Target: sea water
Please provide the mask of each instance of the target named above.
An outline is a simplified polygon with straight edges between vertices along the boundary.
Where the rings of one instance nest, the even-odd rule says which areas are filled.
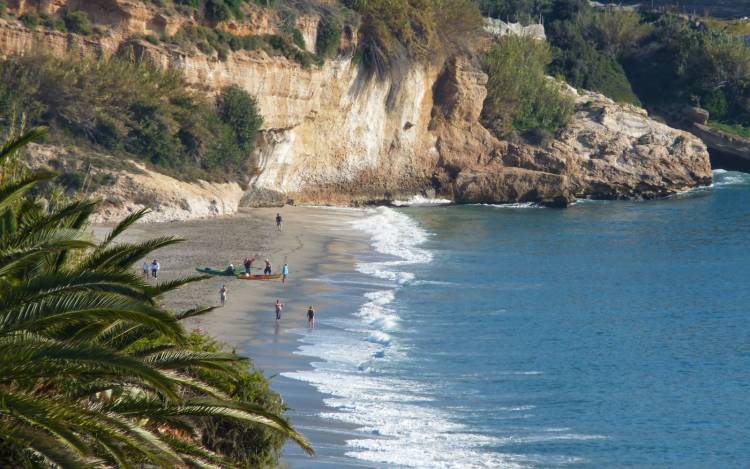
[[[461,468],[569,467],[750,468],[750,175],[718,170],[713,186],[654,202],[580,202],[564,211],[528,205],[494,206],[441,206],[373,209],[353,226],[369,234],[375,253],[362,256],[357,268],[361,277],[368,280],[359,309],[331,321],[337,333],[304,336],[300,353],[316,358],[313,370],[285,374],[311,384],[328,396],[323,419],[354,424],[358,431],[341,450],[351,461],[376,467]]]

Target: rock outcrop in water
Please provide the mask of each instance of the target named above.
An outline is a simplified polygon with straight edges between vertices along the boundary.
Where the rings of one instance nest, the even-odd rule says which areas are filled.
[[[95,21],[107,27],[109,32],[94,40],[51,31],[32,32],[19,24],[0,20],[0,54],[21,54],[40,48],[55,52],[73,49],[84,55],[113,55],[127,42],[135,53],[164,67],[180,71],[196,88],[212,93],[226,85],[237,84],[256,96],[265,120],[256,157],[259,167],[249,180],[247,192],[237,198],[235,188],[227,192],[217,189],[213,197],[222,200],[221,206],[275,204],[279,203],[358,204],[388,201],[422,193],[445,195],[461,202],[534,202],[562,206],[578,197],[611,198],[659,197],[711,182],[710,166],[705,146],[697,138],[649,119],[644,110],[615,103],[599,95],[581,92],[574,120],[544,147],[501,141],[479,123],[485,95],[487,76],[468,57],[454,57],[442,65],[410,64],[397,79],[373,80],[346,53],[320,67],[306,68],[282,57],[269,56],[263,50],[230,52],[226,58],[128,39],[133,33],[173,34],[181,25],[179,18],[162,18],[157,9],[136,0],[101,0],[90,2],[58,0],[48,3],[56,8],[69,4],[88,10]],[[202,210],[196,203],[213,185],[185,183],[172,197],[155,194],[148,201],[165,212],[204,215],[230,213],[224,210]],[[245,23],[222,26],[240,34],[274,32],[274,16],[260,10]],[[137,198],[137,177],[127,191],[118,186],[99,196],[119,201],[123,211],[135,208],[126,198]],[[297,19],[309,50],[318,28],[315,16]],[[344,36],[349,47],[356,39],[355,35]],[[188,206],[196,210],[171,210]]]
[[[479,121],[486,90],[487,76],[464,59],[457,59],[448,64],[436,87],[436,116],[433,127],[438,138],[436,146],[440,155],[439,165],[443,172],[442,183],[458,201],[498,203],[513,202],[539,202],[552,205],[564,205],[576,198],[585,197],[602,199],[655,198],[711,182],[711,169],[706,147],[700,140],[689,133],[674,129],[650,119],[645,111],[634,106],[618,104],[599,94],[587,92],[577,93],[577,109],[571,123],[560,131],[556,138],[543,147],[499,141]]]

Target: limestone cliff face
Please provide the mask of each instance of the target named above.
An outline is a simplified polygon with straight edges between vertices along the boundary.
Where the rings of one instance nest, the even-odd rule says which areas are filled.
[[[578,98],[578,110],[572,123],[544,148],[499,141],[478,121],[486,94],[486,75],[468,59],[459,56],[441,64],[426,65],[412,64],[396,80],[373,80],[345,54],[318,67],[305,68],[282,57],[272,57],[261,51],[230,53],[228,59],[139,42],[135,52],[166,68],[178,70],[197,88],[212,93],[229,84],[237,84],[256,96],[265,120],[257,154],[258,166],[240,203],[247,205],[275,203],[356,204],[388,201],[422,193],[438,193],[461,202],[505,202],[530,201],[563,206],[578,197],[612,198],[657,197],[710,182],[711,174],[705,146],[694,137],[650,120],[643,110],[614,103],[601,96],[583,92]],[[31,32],[16,23],[0,22],[0,54],[23,54],[37,47],[62,52],[72,46],[84,54],[110,55],[116,52],[130,32],[158,30],[165,35],[182,19],[161,18],[153,8],[134,0],[99,0],[85,3],[111,26],[111,32],[93,41],[50,31]],[[259,14],[243,25],[222,25],[238,33],[273,32],[274,21]],[[298,20],[307,49],[313,50],[318,20],[311,17]]]

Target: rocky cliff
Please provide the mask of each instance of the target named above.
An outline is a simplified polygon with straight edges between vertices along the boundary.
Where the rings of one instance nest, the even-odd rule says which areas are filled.
[[[387,201],[422,193],[446,195],[460,202],[505,202],[528,201],[563,206],[578,197],[610,198],[659,197],[712,181],[706,148],[696,137],[650,120],[644,111],[630,106],[619,105],[599,95],[583,92],[577,97],[578,109],[572,122],[544,147],[498,141],[479,121],[486,90],[487,77],[471,59],[461,56],[429,65],[411,64],[397,78],[373,79],[344,54],[317,67],[306,68],[283,57],[271,56],[262,51],[230,52],[226,59],[136,40],[135,53],[167,68],[180,71],[195,87],[211,93],[228,84],[238,84],[257,97],[264,117],[257,169],[240,201],[244,206],[273,203],[358,204]],[[109,27],[106,33],[91,39],[50,31],[33,32],[13,21],[0,22],[0,54],[20,54],[40,48],[50,51],[76,50],[83,54],[114,55],[133,34],[154,31],[166,36],[185,19],[162,18],[156,9],[134,0],[98,0],[94,3],[56,0],[40,3],[58,8],[66,2],[88,10],[96,21]],[[274,19],[259,13],[241,25],[228,24],[223,27],[246,33],[273,31]],[[202,184],[195,186],[195,195],[216,190],[214,197],[232,201],[221,206],[239,205],[238,187],[227,192]],[[318,26],[315,16],[297,19],[308,49]],[[151,204],[166,207],[192,206],[196,203],[155,194]],[[130,189],[98,194],[105,198],[133,198],[139,179],[133,178]],[[197,215],[228,213],[227,210],[186,210]],[[177,193],[192,194],[193,189],[182,187]],[[126,210],[133,208],[124,201],[118,205]]]

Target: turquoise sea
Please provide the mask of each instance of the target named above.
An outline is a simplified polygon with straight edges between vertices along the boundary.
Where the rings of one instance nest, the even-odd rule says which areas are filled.
[[[324,331],[303,335],[299,352],[313,358],[313,369],[284,374],[286,379],[303,380],[327,395],[322,420],[352,424],[359,436],[348,440],[340,452],[353,463],[376,467],[416,467],[733,468],[750,467],[750,175],[717,170],[714,185],[656,202],[581,202],[563,211],[529,206],[427,206],[373,209],[354,226],[370,236],[374,253],[360,255],[356,275],[330,278],[340,284],[351,282],[361,298],[359,309],[320,321]]]

